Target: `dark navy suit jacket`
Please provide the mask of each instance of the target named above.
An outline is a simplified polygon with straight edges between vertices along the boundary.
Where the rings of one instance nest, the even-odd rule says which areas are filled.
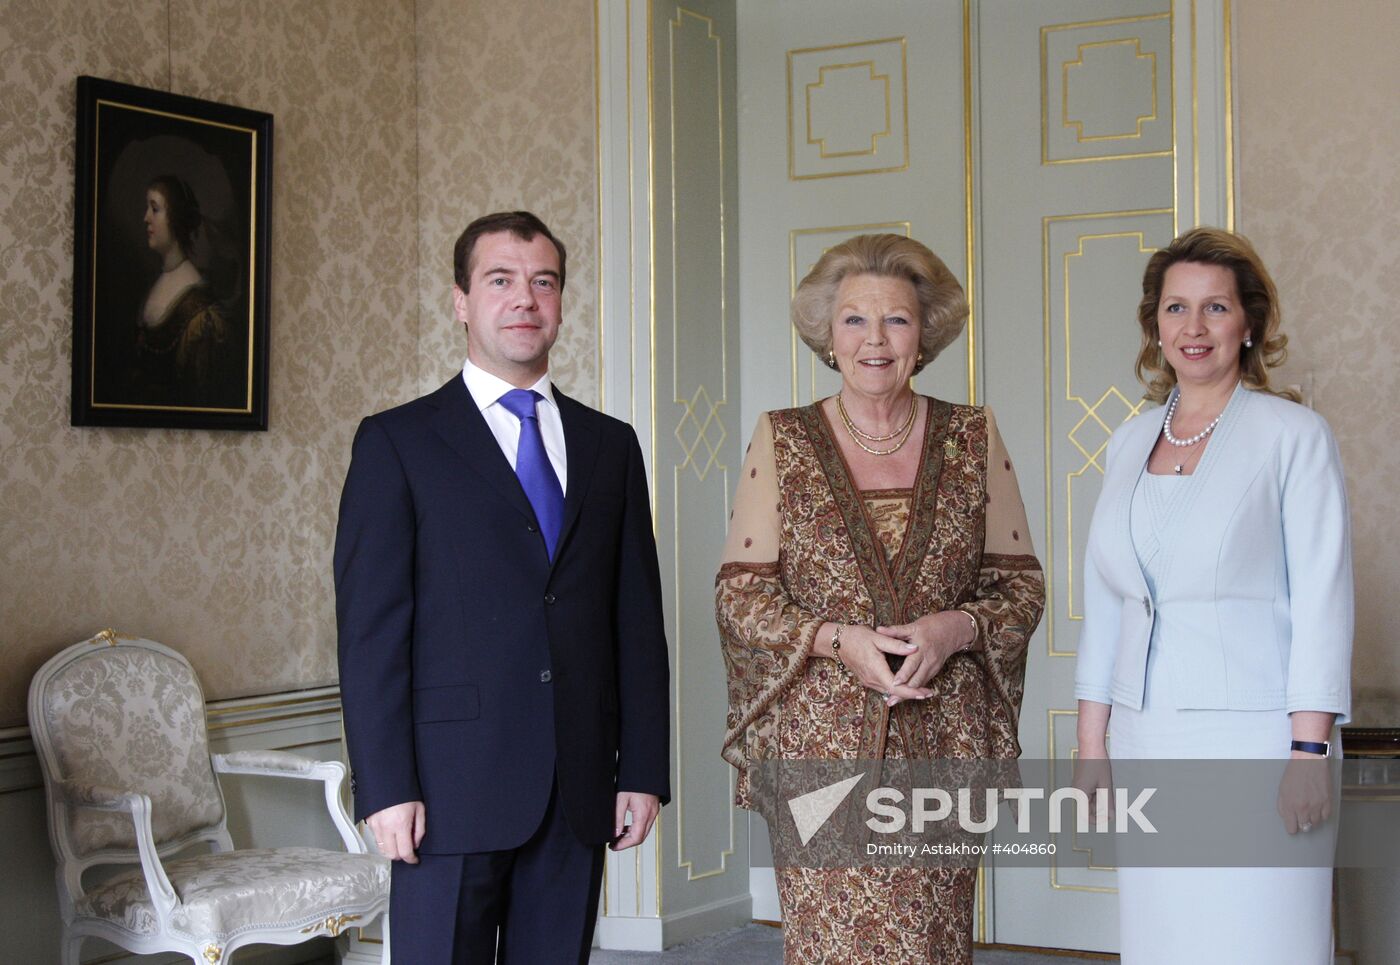
[[[334,557],[342,699],[357,820],[393,804],[422,799],[426,808],[425,854],[503,850],[523,844],[539,826],[555,780],[568,824],[585,844],[612,839],[616,791],[646,792],[669,799],[668,666],[657,559],[642,455],[631,427],[555,392],[566,441],[567,481],[564,524],[552,564],[528,499],[459,374],[431,395],[368,418],[359,427],[341,502]]]

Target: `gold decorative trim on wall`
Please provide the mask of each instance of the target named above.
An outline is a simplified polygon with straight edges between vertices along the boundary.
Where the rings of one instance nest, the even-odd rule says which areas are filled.
[[[1114,140],[1141,139],[1143,123],[1157,120],[1157,55],[1150,51],[1144,54],[1141,49],[1141,38],[1133,37],[1113,40],[1080,43],[1077,50],[1078,59],[1062,63],[1062,126],[1074,129],[1077,143]],[[1135,59],[1148,61],[1150,70],[1149,99],[1149,111],[1136,116],[1133,123],[1133,130],[1128,132],[1084,135],[1084,120],[1072,119],[1069,115],[1070,69],[1085,67],[1085,51],[1104,49],[1118,46],[1132,46]]]
[[[827,65],[819,67],[819,80],[806,85],[805,109],[807,144],[817,144],[821,159],[844,157],[855,157],[874,156],[877,152],[878,138],[890,136],[891,130],[891,108],[890,75],[876,73],[876,64],[872,59],[858,62]],[[867,68],[869,81],[883,84],[882,95],[884,122],[883,128],[870,134],[868,148],[846,151],[827,151],[826,139],[813,133],[813,96],[825,88],[828,72],[856,70]]]
[[[1052,852],[1049,864],[1049,884],[1052,889],[1056,890],[1106,894],[1118,894],[1118,888],[1110,886],[1079,885],[1060,882],[1057,856]],[[1048,709],[1047,716],[1048,750],[1047,755],[1047,774],[1053,776],[1055,770],[1054,763],[1057,759],[1056,746],[1056,723],[1059,718],[1074,717],[1077,722],[1078,711],[1072,710]],[[1071,852],[1089,855],[1087,870],[1101,872],[1115,872],[1115,868],[1107,866],[1098,866],[1093,864],[1091,849],[1079,847],[1076,843],[1078,833],[1077,827],[1071,831]],[[1077,756],[1077,748],[1071,748],[1071,761]]]
[[[728,844],[719,853],[717,867],[696,873],[693,860],[685,856],[685,813],[683,731],[684,657],[681,510],[680,500],[681,480],[688,467],[702,483],[712,468],[719,470],[723,504],[722,527],[728,516],[729,486],[728,467],[720,457],[728,433],[719,410],[727,404],[727,262],[725,192],[724,84],[723,39],[716,31],[714,19],[677,4],[675,20],[668,18],[668,94],[670,226],[672,401],[684,410],[673,431],[686,458],[672,466],[672,534],[675,622],[675,698],[677,791],[675,798],[677,831],[676,868],[685,870],[687,882],[723,875],[728,869],[728,858],[737,853],[733,794],[733,772],[728,767],[723,803],[728,819]],[[705,25],[704,41],[714,44],[715,148],[719,202],[717,223],[718,297],[719,392],[717,400],[700,381],[689,399],[682,395],[679,349],[681,324],[679,244],[677,234],[678,215],[676,62],[677,35],[684,31],[687,18]],[[711,441],[711,426],[718,436]]]
[[[1223,0],[1223,50],[1225,133],[1226,228],[1231,232],[1235,231],[1236,212],[1234,147],[1234,107],[1233,84],[1232,19],[1231,0]]]
[[[1044,382],[1044,456],[1046,521],[1044,563],[1046,586],[1046,654],[1052,657],[1073,657],[1076,650],[1056,648],[1056,615],[1059,602],[1054,478],[1057,471],[1053,445],[1057,438],[1052,417],[1056,403],[1053,391],[1052,357],[1062,357],[1064,369],[1064,396],[1060,401],[1077,402],[1083,411],[1073,427],[1064,435],[1083,457],[1083,464],[1066,472],[1065,517],[1066,560],[1065,601],[1068,620],[1083,620],[1074,610],[1075,567],[1073,482],[1094,467],[1102,474],[1104,467],[1100,459],[1115,424],[1108,423],[1098,409],[1111,399],[1117,399],[1126,411],[1122,421],[1140,412],[1144,402],[1132,403],[1127,394],[1112,383],[1092,390],[1093,404],[1074,388],[1071,352],[1074,328],[1070,300],[1070,259],[1084,256],[1084,241],[1120,238],[1136,239],[1138,252],[1146,253],[1156,249],[1147,246],[1146,233],[1154,229],[1148,226],[1111,231],[1077,233],[1068,243],[1056,249],[1061,259],[1059,304],[1063,344],[1057,354],[1053,343],[1054,311],[1051,232],[1054,225],[1072,222],[1102,223],[1107,220],[1172,217],[1172,209],[1162,208],[1046,216],[1042,220],[1042,275]],[[1078,434],[1087,426],[1096,426],[1105,436],[1091,445]],[[1130,373],[1131,357],[1124,357],[1123,366]]]
[[[969,310],[967,322],[967,339],[968,405],[977,405],[977,334],[978,312],[975,229],[975,213],[973,131],[974,105],[971,0],[963,0],[962,10],[963,104],[965,219],[965,293]],[[983,941],[986,936],[986,923],[984,914],[979,925]]]
[[[1066,599],[1067,620],[1083,621],[1083,614],[1075,612],[1075,551],[1073,520],[1074,500],[1073,480],[1081,478],[1091,467],[1103,475],[1106,467],[1099,462],[1115,427],[1140,412],[1146,400],[1142,398],[1133,404],[1115,384],[1110,384],[1091,406],[1073,387],[1072,369],[1071,280],[1071,259],[1084,257],[1084,242],[1123,239],[1135,240],[1139,254],[1150,254],[1155,248],[1146,247],[1142,230],[1085,234],[1077,236],[1077,250],[1063,253],[1063,290],[1065,401],[1077,402],[1085,411],[1077,423],[1066,433],[1066,437],[1084,457],[1084,463],[1077,469],[1066,473],[1066,546],[1067,560]],[[1103,433],[1103,439],[1090,451],[1074,434],[1087,424],[1096,424]],[[1110,424],[1099,412],[1099,408],[1111,398],[1116,399],[1127,412],[1117,423]]]
[[[788,177],[793,180],[801,180],[904,171],[909,165],[907,38],[897,37],[787,50]],[[868,115],[862,110],[835,116],[824,137],[814,133],[813,96],[826,89],[828,72],[861,70],[869,71],[864,80],[877,85],[883,104],[884,129],[873,130],[871,125],[857,123]],[[848,142],[870,141],[868,149],[827,150],[827,141],[838,136]],[[800,85],[804,97],[800,119],[795,103],[795,94]],[[827,63],[822,54],[840,54]],[[871,55],[862,59],[857,50],[866,49]],[[856,158],[867,158],[866,163],[851,163]],[[897,72],[898,84],[892,81]]]
[[[1174,113],[1175,101],[1172,74],[1174,16],[1170,10],[1154,14],[1047,25],[1040,27],[1041,161],[1045,165],[1173,156],[1175,149]],[[1149,60],[1148,88],[1143,99],[1149,110],[1138,113],[1131,132],[1084,135],[1085,117],[1072,117],[1070,113],[1084,109],[1071,104],[1071,70],[1086,70],[1085,51],[1099,50],[1131,44],[1135,60]],[[1059,79],[1060,124],[1050,124],[1051,76]],[[1141,142],[1141,150],[1114,152],[1107,145],[1128,140]],[[1159,109],[1164,101],[1171,108],[1163,118]],[[1158,72],[1158,61],[1166,61],[1166,72]],[[1051,62],[1057,63],[1059,70],[1052,72]],[[1076,35],[1087,35],[1088,39],[1079,40]]]

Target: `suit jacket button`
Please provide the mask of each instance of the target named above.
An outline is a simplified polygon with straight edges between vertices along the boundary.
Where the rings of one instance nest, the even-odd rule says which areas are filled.
[[[549,683],[552,678],[551,670],[545,670],[540,673],[539,678],[542,683]]]
[[[532,523],[527,523],[526,527],[527,531],[532,533],[536,532],[537,527]]]
[[[546,593],[543,598],[543,602],[547,605],[552,605],[556,602],[556,598],[554,594],[550,593]]]

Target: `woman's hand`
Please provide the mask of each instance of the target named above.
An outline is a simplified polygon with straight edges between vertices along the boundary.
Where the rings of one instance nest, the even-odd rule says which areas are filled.
[[[877,632],[909,643],[914,646],[893,679],[894,685],[924,689],[929,681],[940,671],[948,658],[971,644],[975,638],[974,625],[964,611],[950,610],[928,614],[910,623],[877,628]]]
[[[1331,815],[1331,788],[1327,758],[1294,750],[1281,780],[1276,807],[1288,834],[1309,831],[1325,822]]]
[[[1102,743],[1096,746],[1087,746],[1081,743],[1075,759],[1072,786],[1086,794],[1088,799],[1088,818],[1095,823],[1109,820],[1114,816],[1112,767],[1106,749]],[[1105,807],[1100,811],[1101,800]],[[1105,792],[1102,796],[1098,793],[1101,789]]]
[[[850,624],[842,627],[838,659],[851,673],[860,684],[884,696],[887,704],[891,706],[903,699],[926,699],[932,692],[921,686],[913,686],[904,681],[896,681],[896,676],[890,669],[886,655],[908,658],[918,650],[916,645],[861,625]]]
[[[1089,800],[1089,818],[1096,823],[1109,820],[1114,815],[1112,770],[1107,747],[1107,734],[1112,705],[1081,698],[1078,702],[1077,745],[1072,786],[1086,794]],[[1103,796],[1104,808],[1100,812],[1100,788],[1106,792]]]

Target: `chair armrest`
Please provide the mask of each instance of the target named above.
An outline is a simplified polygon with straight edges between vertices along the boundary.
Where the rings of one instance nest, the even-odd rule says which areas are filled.
[[[283,751],[273,750],[254,750],[212,755],[215,772],[223,773],[280,776],[307,779],[323,779],[322,773],[312,773],[321,762]]]
[[[217,773],[279,777],[307,780],[319,780],[324,783],[326,804],[329,815],[348,851],[352,853],[366,853],[368,849],[352,824],[341,800],[341,790],[346,774],[346,766],[338,761],[314,761],[301,756],[278,750],[254,750],[212,755],[213,768]]]
[[[54,781],[58,797],[64,805],[107,811],[125,811],[131,815],[141,865],[161,929],[165,929],[170,913],[178,899],[165,871],[156,844],[151,822],[152,804],[149,796],[143,793],[69,779]]]

